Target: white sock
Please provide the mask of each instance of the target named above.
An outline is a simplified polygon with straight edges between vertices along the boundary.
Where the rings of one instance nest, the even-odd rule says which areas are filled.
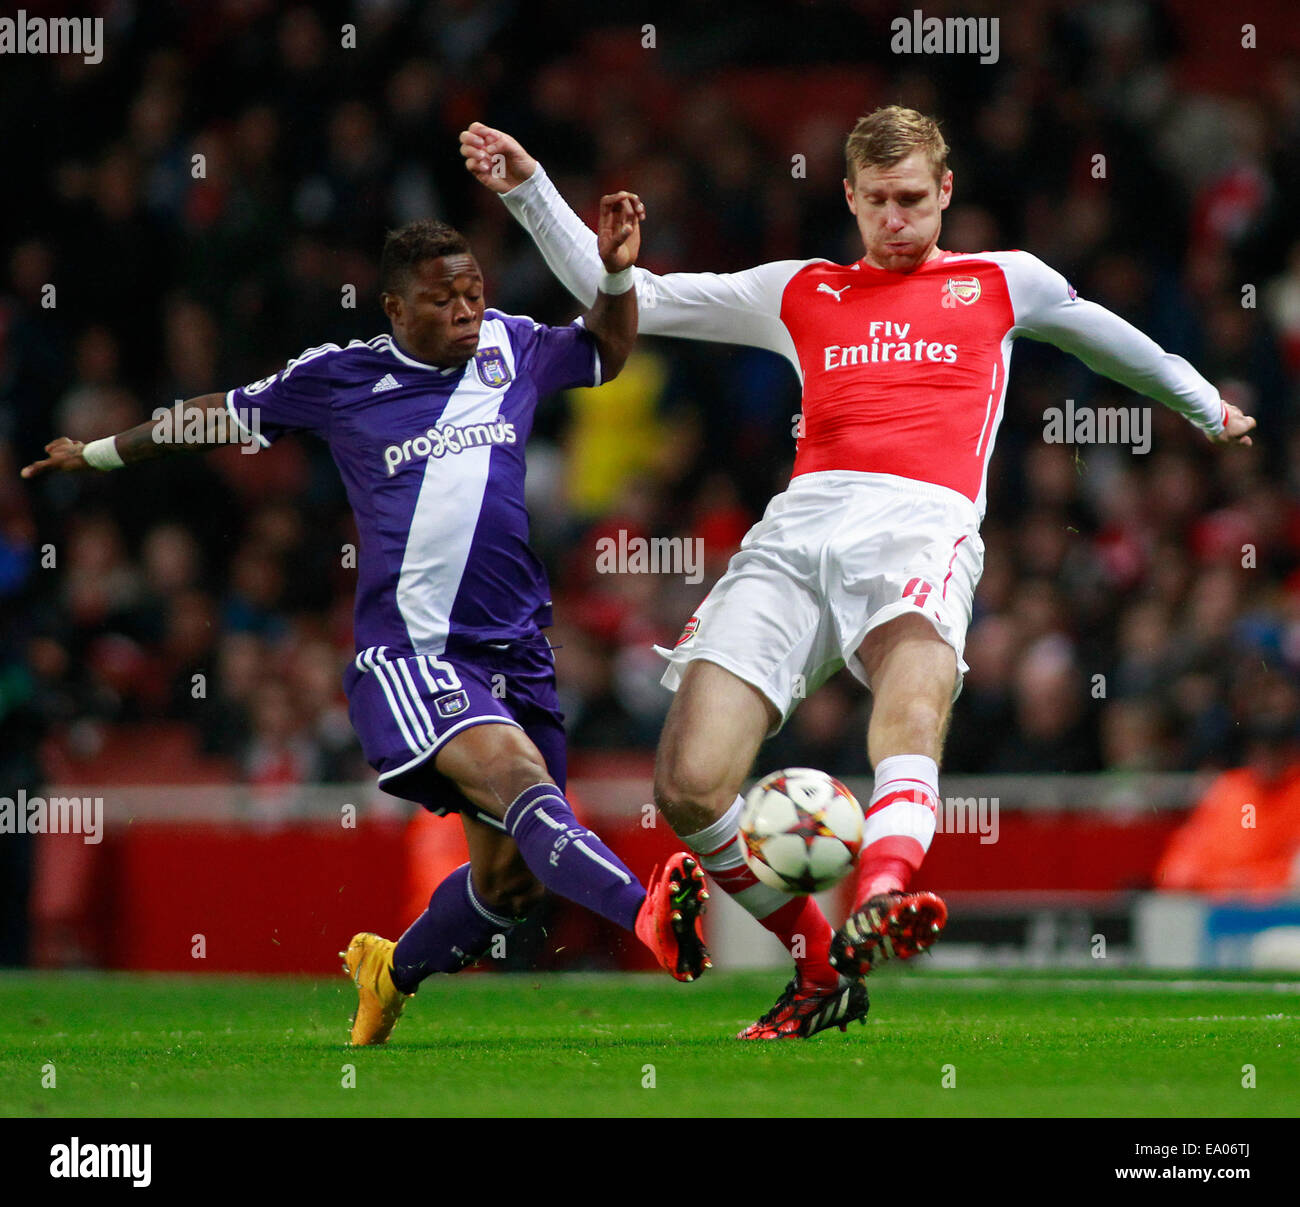
[[[760,883],[745,862],[738,832],[738,824],[744,800],[738,795],[726,813],[705,829],[688,836],[680,836],[683,842],[699,856],[701,865],[711,876],[718,886],[757,919],[765,918],[791,900],[789,895]]]

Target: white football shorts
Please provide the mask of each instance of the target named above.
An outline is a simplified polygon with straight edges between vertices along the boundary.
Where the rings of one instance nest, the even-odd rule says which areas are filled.
[[[727,569],[688,622],[672,651],[656,647],[670,662],[661,682],[675,692],[687,664],[698,657],[718,664],[761,691],[781,715],[778,730],[797,705],[843,666],[870,688],[857,651],[869,631],[901,615],[916,613],[926,618],[957,655],[958,671],[954,700],[968,668],[962,656],[975,592],[983,568],[984,550],[976,507],[969,499],[945,487],[879,473],[824,471],[799,476],[770,502],[763,518],[749,531]]]

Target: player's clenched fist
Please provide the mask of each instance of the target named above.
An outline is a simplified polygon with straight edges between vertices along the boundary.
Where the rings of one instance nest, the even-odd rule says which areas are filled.
[[[474,122],[459,134],[460,149],[468,170],[486,187],[497,193],[506,193],[532,176],[537,163],[515,139],[501,131],[491,128],[480,122]]]

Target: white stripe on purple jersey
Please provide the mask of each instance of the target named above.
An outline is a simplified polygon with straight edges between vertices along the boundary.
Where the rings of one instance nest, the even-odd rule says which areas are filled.
[[[450,640],[502,642],[530,637],[551,623],[549,588],[542,565],[529,546],[524,491],[524,451],[539,398],[561,389],[599,384],[600,370],[595,341],[579,322],[557,329],[488,309],[481,326],[478,352],[466,366],[449,370],[421,362],[401,349],[390,335],[309,349],[274,376],[227,393],[227,407],[238,423],[256,433],[264,447],[288,431],[311,430],[327,442],[344,482],[360,535],[354,638],[358,651],[386,645],[394,651],[438,656]],[[407,718],[414,738],[425,720],[415,708]],[[397,679],[390,683],[398,700],[416,697]]]

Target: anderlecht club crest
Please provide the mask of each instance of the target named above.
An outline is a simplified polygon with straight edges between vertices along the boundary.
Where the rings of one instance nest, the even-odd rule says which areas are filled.
[[[494,346],[480,349],[476,354],[475,360],[479,377],[483,384],[493,388],[503,386],[511,381],[511,376],[500,347]]]

